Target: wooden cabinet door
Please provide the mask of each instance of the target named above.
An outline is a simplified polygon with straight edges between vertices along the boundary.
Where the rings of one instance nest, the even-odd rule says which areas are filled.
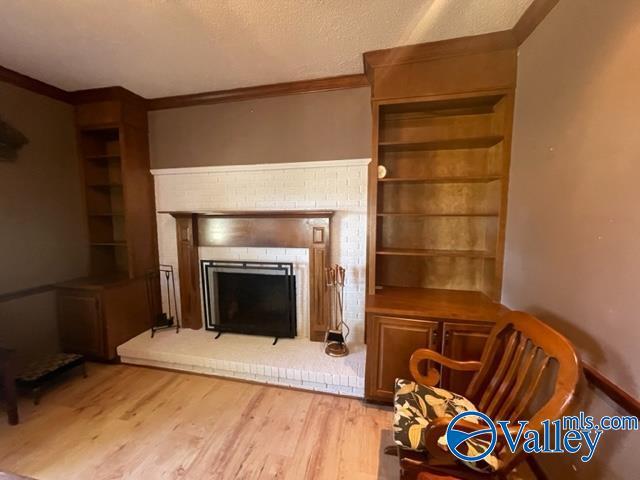
[[[367,334],[367,360],[365,394],[368,400],[388,402],[393,400],[395,378],[401,378],[412,379],[409,367],[409,359],[413,352],[420,348],[437,348],[437,342],[439,322],[434,321],[375,315],[370,315],[368,319]]]
[[[104,352],[103,334],[101,309],[99,292],[77,290],[64,290],[58,292],[58,320],[60,339],[62,347],[65,352],[79,353],[94,357],[101,357]]]
[[[442,352],[444,356],[457,360],[480,360],[484,347],[492,328],[492,324],[462,324],[445,322],[443,326],[442,348]],[[475,372],[465,372],[457,371],[442,367],[441,372],[441,381],[440,385],[444,388],[459,394],[463,396]]]

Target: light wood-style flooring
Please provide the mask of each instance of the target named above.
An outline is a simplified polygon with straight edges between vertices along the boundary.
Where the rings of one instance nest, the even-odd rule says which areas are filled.
[[[130,366],[89,364],[89,378],[78,375],[46,392],[37,408],[26,400],[21,403],[21,424],[15,427],[8,426],[4,418],[0,418],[0,469],[43,480],[188,479],[338,479],[363,480],[398,477],[397,458],[382,455],[382,449],[391,443],[392,409],[368,405],[358,400],[202,376]]]

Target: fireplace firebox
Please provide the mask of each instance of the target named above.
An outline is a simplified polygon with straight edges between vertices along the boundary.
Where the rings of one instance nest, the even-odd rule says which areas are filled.
[[[224,332],[270,336],[275,337],[274,345],[278,338],[292,338],[296,336],[296,301],[295,276],[292,263],[201,260],[201,269],[205,318],[205,329],[218,332],[217,338]]]

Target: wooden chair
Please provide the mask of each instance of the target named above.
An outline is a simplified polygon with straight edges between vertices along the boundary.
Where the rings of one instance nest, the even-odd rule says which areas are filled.
[[[526,313],[513,311],[506,314],[496,323],[486,344],[480,361],[458,361],[447,358],[429,349],[418,349],[410,358],[410,370],[416,382],[428,386],[436,386],[440,377],[439,371],[430,366],[426,375],[422,374],[420,368],[422,362],[434,362],[451,369],[476,372],[467,389],[465,395],[478,409],[494,420],[529,420],[527,428],[541,431],[543,419],[555,420],[562,416],[573,396],[579,377],[579,362],[572,344],[563,336],[536,318]],[[500,468],[492,473],[479,473],[458,462],[451,453],[438,446],[438,439],[444,435],[452,417],[441,417],[433,420],[423,432],[427,452],[415,452],[398,447],[401,466],[401,478],[406,479],[416,478],[420,472],[451,476],[464,479],[505,478],[526,456],[522,449],[513,454],[506,446],[502,432],[498,427],[498,442],[493,452],[500,461]],[[456,428],[471,431],[481,430],[484,426],[462,420],[456,424]]]

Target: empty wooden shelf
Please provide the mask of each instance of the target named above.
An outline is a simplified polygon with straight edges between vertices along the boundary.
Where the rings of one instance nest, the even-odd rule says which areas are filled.
[[[496,217],[500,214],[496,213],[430,213],[418,213],[386,212],[376,213],[376,216],[381,217]]]
[[[469,291],[454,291],[443,289],[432,289],[381,287],[367,297],[367,312],[380,314],[395,315],[424,319],[429,318],[440,318],[455,319],[473,322],[491,322],[498,316],[508,311],[507,308],[493,301],[481,292]]]
[[[387,177],[378,179],[378,182],[387,183],[486,183],[499,180],[503,177],[496,175],[486,175],[484,176],[460,176],[438,177]]]
[[[484,137],[474,137],[450,139],[419,140],[409,141],[389,141],[379,142],[380,150],[393,152],[404,151],[419,151],[442,150],[450,150],[471,149],[488,148],[497,144],[504,139],[500,136],[488,136]]]
[[[487,258],[494,258],[494,255],[486,251],[469,250],[421,249],[399,248],[386,248],[376,251],[377,255],[404,256],[410,256],[419,257],[423,256],[428,257],[435,257],[439,256],[450,257]]]

